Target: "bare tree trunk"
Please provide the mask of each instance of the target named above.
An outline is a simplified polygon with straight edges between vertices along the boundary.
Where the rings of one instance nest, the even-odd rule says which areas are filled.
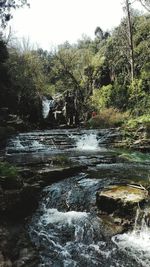
[[[126,0],[126,8],[127,12],[128,26],[128,33],[129,41],[130,57],[131,73],[131,81],[133,81],[134,77],[134,54],[133,41],[132,28],[131,17],[129,5],[130,5],[129,0]]]

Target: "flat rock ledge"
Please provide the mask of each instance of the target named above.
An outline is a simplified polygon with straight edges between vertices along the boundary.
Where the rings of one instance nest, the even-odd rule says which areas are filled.
[[[127,219],[131,220],[135,218],[137,208],[140,206],[138,205],[142,206],[148,199],[148,191],[144,188],[140,186],[130,184],[128,185],[115,185],[105,189],[101,192],[97,192],[96,199],[97,206],[100,211],[101,212],[105,214],[111,215],[114,217],[118,217]]]

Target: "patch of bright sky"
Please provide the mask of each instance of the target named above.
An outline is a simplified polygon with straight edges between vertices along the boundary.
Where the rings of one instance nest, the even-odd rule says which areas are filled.
[[[110,30],[115,27],[119,25],[121,19],[124,15],[122,8],[122,0],[41,0],[29,0],[30,4],[30,8],[25,7],[14,12],[14,18],[10,23],[12,30],[19,39],[23,38],[21,37],[29,38],[30,42],[38,45],[38,46],[48,50],[57,45],[63,43],[67,40],[71,43],[75,43],[78,39],[82,38],[83,33],[84,34],[94,39],[94,32],[97,26],[99,26],[104,30]]]

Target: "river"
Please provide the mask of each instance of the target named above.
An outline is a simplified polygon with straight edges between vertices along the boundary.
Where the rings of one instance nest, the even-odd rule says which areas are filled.
[[[149,155],[144,155],[136,153],[113,149],[111,145],[114,136],[118,134],[116,130],[76,130],[49,130],[18,134],[9,140],[6,148],[8,161],[13,162],[19,165],[27,165],[33,163],[43,162],[51,156],[63,155],[69,157],[70,160],[76,164],[84,164],[88,167],[86,171],[60,181],[44,188],[38,208],[32,217],[28,226],[28,230],[32,241],[38,248],[40,256],[40,262],[38,267],[92,267],[96,266],[111,267],[150,267],[150,231],[146,220],[146,216],[142,218],[140,225],[137,225],[138,217],[138,212],[135,221],[135,225],[133,230],[126,233],[113,235],[106,223],[98,214],[97,208],[95,204],[96,200],[96,192],[101,190],[108,185],[124,183],[148,183],[150,175],[150,160]],[[129,161],[126,157],[130,155],[134,160]]]

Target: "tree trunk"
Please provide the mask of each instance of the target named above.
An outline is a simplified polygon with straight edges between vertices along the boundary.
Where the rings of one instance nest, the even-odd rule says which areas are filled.
[[[129,0],[126,0],[126,8],[127,12],[128,26],[128,33],[129,41],[130,57],[131,73],[131,81],[133,81],[134,77],[134,55],[133,40],[132,30],[131,17],[130,11],[129,4],[130,6]]]

